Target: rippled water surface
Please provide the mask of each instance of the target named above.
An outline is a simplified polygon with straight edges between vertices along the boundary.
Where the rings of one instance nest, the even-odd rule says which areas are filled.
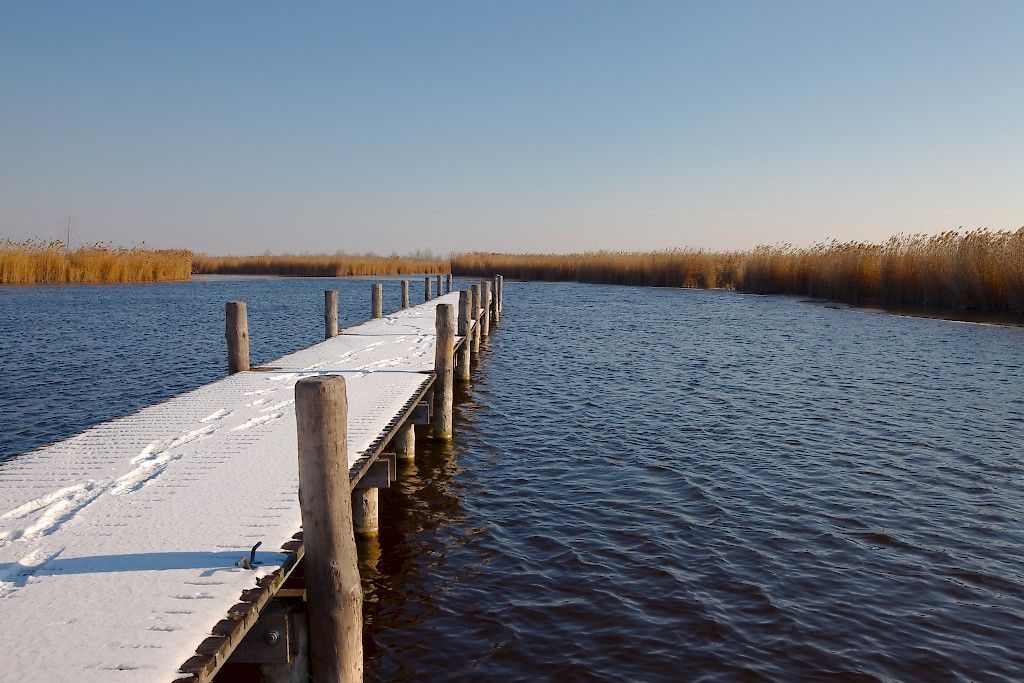
[[[371,680],[1024,680],[1024,330],[817,307],[790,299],[713,292],[506,282],[506,314],[486,350],[471,392],[458,395],[455,443],[448,448],[421,442],[416,463],[383,498],[380,544],[364,544],[367,678]],[[19,452],[223,374],[223,300],[249,299],[254,359],[263,361],[318,339],[325,281],[272,280],[122,288],[29,288],[0,290],[6,382],[0,389],[2,455]],[[345,324],[367,317],[369,283],[328,281],[341,289]]]

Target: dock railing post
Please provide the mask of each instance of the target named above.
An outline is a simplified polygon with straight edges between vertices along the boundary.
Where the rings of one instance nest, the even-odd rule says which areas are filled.
[[[451,293],[453,290],[453,277],[451,273],[446,274],[446,287],[447,293]]]
[[[454,348],[456,332],[456,322],[453,304],[439,304],[436,308],[435,380],[434,387],[434,413],[432,423],[432,433],[435,438],[447,440],[452,439],[452,430],[454,355]]]
[[[402,301],[402,308],[405,309],[410,307],[409,280],[406,279],[401,281]]]
[[[312,677],[316,681],[361,681],[363,673],[362,638],[362,593],[352,521],[351,497],[347,448],[347,401],[345,381],[342,376],[326,376],[301,378],[295,385],[295,409],[297,424],[299,499],[305,551],[305,580],[308,592]]]
[[[471,292],[463,290],[459,292],[458,325],[458,335],[463,337],[463,342],[458,352],[458,360],[455,370],[456,376],[462,384],[470,382],[471,345],[470,330],[472,296]]]
[[[325,290],[325,307],[324,311],[325,339],[329,339],[338,335],[339,328],[338,321],[339,317],[338,302],[338,290]]]
[[[480,345],[480,284],[475,284],[471,286],[472,300],[471,309],[472,307],[472,319],[474,323],[472,331],[472,340],[471,349],[472,359],[474,363],[479,361]]]
[[[432,293],[432,280],[428,275],[425,279],[424,302],[429,302],[433,298]]]
[[[488,337],[490,333],[489,329],[491,294],[491,283],[488,279],[481,282],[481,321],[480,325],[482,338]]]
[[[377,319],[383,317],[383,284],[377,283],[372,286],[372,318]]]
[[[228,361],[228,368],[229,374],[250,370],[249,338],[247,316],[247,304],[243,301],[233,301],[226,304],[226,316],[225,335],[227,343]]]

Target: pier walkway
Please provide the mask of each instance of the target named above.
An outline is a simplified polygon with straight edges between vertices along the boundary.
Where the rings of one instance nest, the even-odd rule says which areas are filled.
[[[339,335],[250,371],[237,373],[129,415],[100,424],[70,438],[0,463],[0,681],[207,681],[230,654],[302,555],[294,386],[300,378],[320,374],[341,374],[346,378],[348,401],[348,453],[351,481],[356,483],[421,403],[434,382],[435,310],[438,303],[459,304],[458,291],[343,331]],[[254,568],[246,568],[251,548],[258,543]]]

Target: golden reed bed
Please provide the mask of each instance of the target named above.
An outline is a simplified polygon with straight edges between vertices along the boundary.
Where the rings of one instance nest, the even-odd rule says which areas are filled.
[[[592,252],[560,255],[536,254],[461,253],[449,260],[430,256],[324,255],[203,256],[180,250],[118,249],[96,244],[68,252],[60,242],[0,242],[0,284],[146,282],[187,280],[190,273],[336,277],[453,272],[457,275],[488,276],[497,273],[517,279],[675,287],[728,288],[755,293],[812,296],[854,303],[960,312],[982,312],[1024,316],[1024,228],[1013,231],[951,231],[936,235],[899,235],[882,244],[829,242],[802,249],[788,245],[760,247],[751,251],[721,252],[681,249],[657,252]]]
[[[180,281],[190,279],[192,254],[186,250],[149,250],[142,248],[115,248],[99,244],[68,250],[62,242],[45,242],[31,240],[22,242],[0,241],[0,284],[130,283]]]
[[[422,256],[401,257],[397,256],[359,255],[338,254],[332,255],[286,255],[239,256],[216,256],[194,255],[192,261],[193,273],[200,274],[265,275],[328,277],[446,273],[450,270],[448,260]]]
[[[1024,315],[1024,228],[1014,231],[975,230],[968,232],[949,231],[938,235],[899,235],[882,244],[829,242],[802,249],[790,246],[761,247],[749,252],[711,252],[696,250],[676,250],[657,252],[592,252],[561,255],[470,253],[453,255],[451,264],[454,274],[480,276],[500,273],[509,278],[532,280],[568,280],[597,283],[702,288],[721,287],[756,293],[813,296],[854,303],[966,312],[971,311]]]

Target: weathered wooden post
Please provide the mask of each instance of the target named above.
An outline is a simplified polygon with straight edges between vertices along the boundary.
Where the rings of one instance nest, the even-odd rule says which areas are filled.
[[[471,351],[473,362],[478,362],[480,350],[480,284],[475,284],[471,286],[472,300],[472,318],[474,322],[472,333],[472,338]]]
[[[447,293],[451,293],[453,290],[452,286],[453,282],[453,277],[451,273],[446,274],[446,287]]]
[[[383,314],[383,284],[377,283],[372,286],[372,319],[382,318]]]
[[[324,312],[325,334],[325,339],[329,339],[338,335],[339,326],[338,325],[338,290],[325,290],[325,307]]]
[[[249,338],[247,316],[247,304],[243,301],[233,301],[226,304],[226,316],[225,335],[227,343],[228,359],[228,368],[229,374],[250,370]]]
[[[482,338],[488,337],[490,332],[489,329],[491,294],[491,282],[487,280],[481,282],[481,315],[480,325]]]
[[[448,440],[452,438],[453,383],[454,349],[456,330],[455,312],[453,304],[439,304],[436,308],[435,379],[434,388],[434,413],[432,423],[432,433],[435,438]]]
[[[402,308],[410,308],[409,280],[402,280],[401,284],[402,296]]]
[[[499,286],[498,297],[499,313],[503,313],[503,275],[499,275]]]
[[[429,302],[433,298],[432,291],[432,280],[428,275],[425,279],[425,283],[424,302]]]
[[[297,423],[299,498],[305,550],[305,579],[309,601],[309,611],[312,679],[319,681],[361,681],[363,672],[362,637],[362,595],[353,528],[347,445],[347,399],[345,382],[342,376],[327,376],[301,378],[295,385],[295,410]]]
[[[458,352],[457,364],[455,369],[456,377],[461,383],[469,383],[471,375],[470,371],[471,355],[471,314],[472,296],[471,292],[463,290],[459,292],[458,325],[458,335],[463,337],[463,342]]]
[[[398,460],[406,462],[412,462],[415,458],[415,433],[414,424],[409,420],[400,427],[393,439],[393,446]]]
[[[356,488],[352,493],[352,508],[353,528],[355,536],[364,538],[376,536],[379,530],[379,503],[378,488],[374,487]]]
[[[499,276],[494,275],[492,279],[492,291],[490,311],[491,313],[491,324],[496,326],[499,322],[500,318],[500,312],[498,304],[499,296]]]

